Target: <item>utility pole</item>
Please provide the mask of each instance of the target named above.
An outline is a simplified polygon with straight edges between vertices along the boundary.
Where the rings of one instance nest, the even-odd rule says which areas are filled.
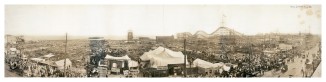
[[[185,78],[187,74],[185,73],[187,72],[186,69],[186,58],[187,60],[186,51],[186,39],[184,39],[184,76]]]
[[[9,35],[6,35],[6,39],[7,43],[6,41],[6,47],[8,47],[8,42],[9,44],[8,40],[9,41],[8,39]]]
[[[251,62],[252,50],[252,40],[250,35],[249,38],[249,46],[250,44],[249,48],[250,46],[249,51],[249,64],[250,72],[252,72],[251,69],[252,67],[251,66],[252,60]]]
[[[18,69],[23,70],[21,67],[24,64],[21,61],[24,58],[22,56],[23,56],[23,49],[25,48],[23,46],[25,40],[23,38],[22,34],[21,36],[19,36],[16,38],[17,40],[16,42],[17,42],[17,47],[16,47],[20,51],[19,54],[17,55],[18,56],[17,58],[19,58],[19,60],[18,61],[20,61],[18,64],[19,64],[19,66]],[[23,74],[23,71],[21,71],[21,74]],[[17,61],[17,60],[16,60]],[[24,76],[24,75],[23,76]]]
[[[66,76],[66,58],[64,58],[64,76]],[[67,50],[66,52],[67,46],[67,34],[66,32],[66,36],[65,47],[65,57],[67,54]]]

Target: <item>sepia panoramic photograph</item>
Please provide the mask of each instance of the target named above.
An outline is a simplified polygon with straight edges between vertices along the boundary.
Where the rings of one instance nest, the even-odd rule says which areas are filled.
[[[3,57],[4,61],[4,78],[30,78],[34,77],[43,78],[321,78],[321,37],[322,33],[321,12],[321,5],[310,4],[272,5],[23,5],[5,4],[4,9],[4,53]]]

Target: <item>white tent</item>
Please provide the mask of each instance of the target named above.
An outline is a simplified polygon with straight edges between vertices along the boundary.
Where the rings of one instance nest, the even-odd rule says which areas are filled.
[[[51,52],[50,54],[44,55],[43,57],[49,58],[55,56],[55,54],[54,56]]]
[[[221,63],[217,63],[215,64],[202,60],[197,58],[197,60],[196,58],[193,62],[194,66],[198,67],[207,68],[214,68],[222,65],[219,64]]]
[[[230,67],[226,65],[224,65],[223,68],[223,70],[228,71],[230,70]]]
[[[54,62],[52,61],[42,61],[44,62],[39,62],[50,66],[56,66]]]
[[[36,62],[44,62],[45,60],[46,59],[36,58],[32,58],[30,59]]]
[[[219,67],[221,67],[225,64],[222,62],[218,62],[220,63],[215,63],[213,64]]]
[[[127,55],[120,57],[116,57],[108,55],[106,55],[105,59],[119,60],[132,60],[127,56],[129,55]]]
[[[141,57],[140,55],[141,60],[146,61],[151,60],[149,59],[153,57],[158,54],[160,54],[158,53],[164,50],[164,48],[163,47],[159,47],[154,50],[150,50],[149,52],[145,52]]]
[[[151,67],[156,68],[159,66],[167,66],[169,64],[180,64],[184,63],[184,56],[182,52],[176,52],[162,47],[158,47],[157,49],[149,51],[150,52],[146,52],[139,58],[144,61],[148,61],[149,59],[151,66]],[[187,60],[186,64],[189,64]]]
[[[60,69],[64,69],[64,61],[66,60],[66,68],[70,68],[72,66],[72,62],[67,58],[62,60],[60,60],[55,62],[55,63],[59,70]]]

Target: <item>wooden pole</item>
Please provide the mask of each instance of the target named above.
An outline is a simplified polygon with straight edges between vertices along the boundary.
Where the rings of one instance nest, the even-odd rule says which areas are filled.
[[[64,58],[64,76],[66,76],[66,58]],[[67,34],[66,32],[66,36],[65,47],[65,57],[67,54],[67,50],[66,52],[67,46]]]
[[[184,39],[184,76],[185,78],[187,74],[185,73],[187,72],[186,69],[186,58],[187,60],[186,56],[187,57],[185,53],[186,51],[186,39]]]

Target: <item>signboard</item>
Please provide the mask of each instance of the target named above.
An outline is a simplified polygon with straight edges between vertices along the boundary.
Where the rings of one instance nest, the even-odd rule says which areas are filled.
[[[166,66],[159,66],[158,65],[157,70],[167,70],[169,68]]]
[[[181,69],[181,67],[174,67],[174,69]]]
[[[120,69],[116,68],[112,68],[112,70],[111,68],[112,72],[120,72]]]

